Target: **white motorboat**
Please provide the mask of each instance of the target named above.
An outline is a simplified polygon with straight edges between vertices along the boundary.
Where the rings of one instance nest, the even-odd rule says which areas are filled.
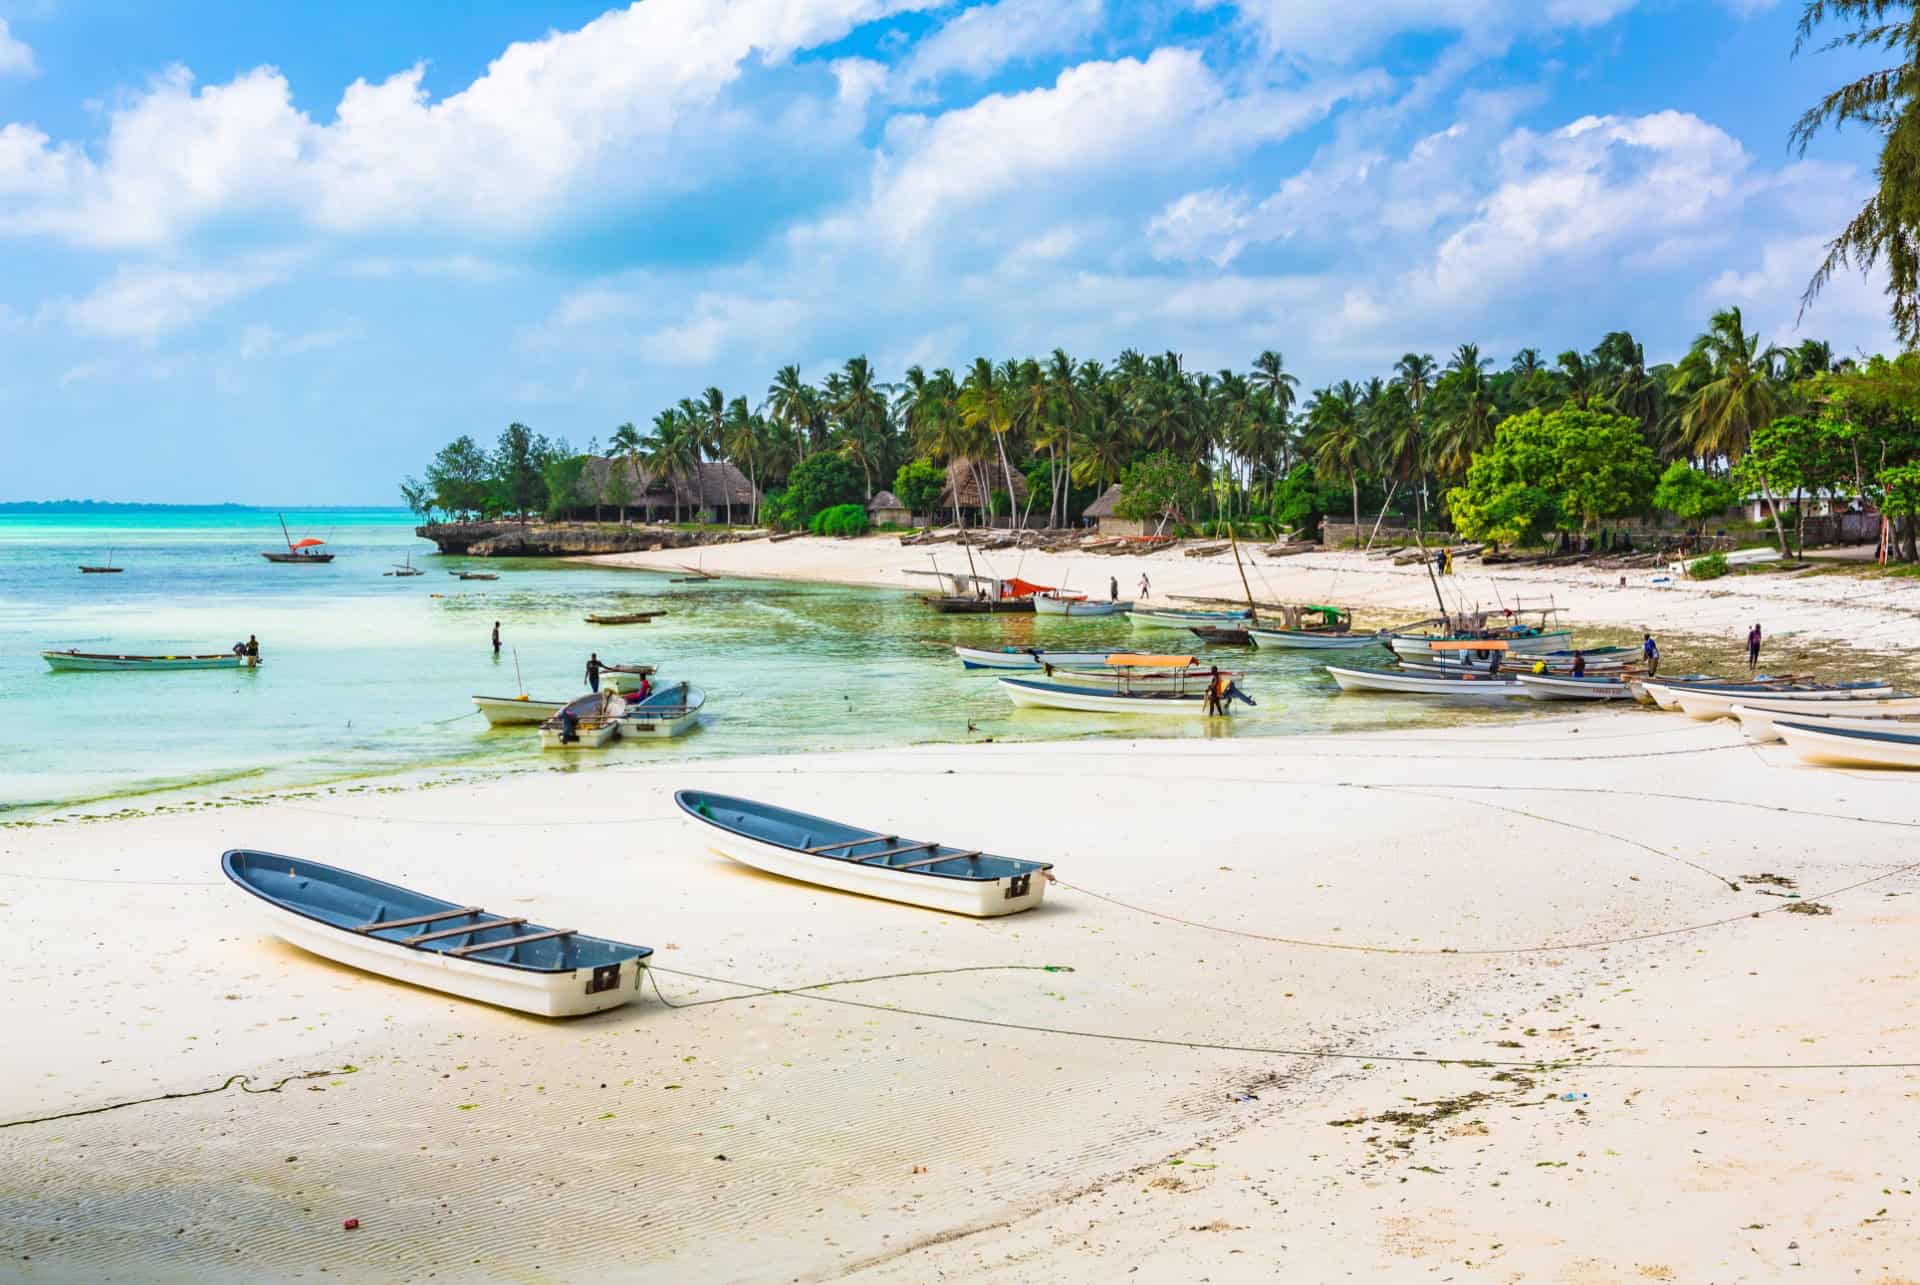
[[[1782,719],[1775,722],[1775,729],[1793,752],[1804,761],[1823,764],[1920,769],[1920,731],[1911,728],[1905,731],[1831,727],[1816,721],[1799,722]]]
[[[1108,691],[1047,681],[1005,677],[997,680],[1014,704],[1022,707],[1181,718],[1209,717],[1205,691],[1154,690],[1142,686],[1129,691]],[[1222,703],[1219,715],[1225,715],[1229,702]]]
[[[1706,721],[1732,716],[1732,706],[1756,699],[1767,699],[1780,704],[1848,702],[1891,697],[1894,693],[1890,685],[1882,682],[1871,682],[1812,687],[1751,688],[1717,689],[1680,687],[1672,689],[1674,704],[1691,718]]]
[[[657,671],[657,666],[637,663],[602,665],[600,672],[600,684],[603,689],[611,689],[623,695],[630,694],[638,689],[643,679],[650,679]]]
[[[688,817],[700,823],[715,853],[771,874],[845,892],[976,917],[998,917],[1030,909],[1042,903],[1052,864],[998,856],[956,846],[906,840],[895,834],[861,828],[745,799],[681,789],[674,799]]]
[[[1054,667],[1045,670],[1043,681],[1060,685],[1110,691],[1203,692],[1216,675],[1230,683],[1245,678],[1243,673],[1198,665],[1194,656],[1176,656],[1114,655],[1109,657],[1104,668],[1093,670],[1077,670]]]
[[[1834,702],[1779,702],[1772,705],[1735,704],[1731,712],[1748,740],[1763,743],[1781,739],[1774,722],[1781,719],[1860,730],[1897,730],[1909,725],[1920,728],[1920,702],[1911,697],[1884,701]]]
[[[492,697],[475,695],[472,699],[473,703],[486,718],[490,726],[537,725],[559,713],[566,703],[558,700],[536,700],[524,695],[513,697]]]
[[[639,701],[626,700],[624,712],[617,721],[621,738],[672,738],[681,735],[699,722],[706,698],[704,689],[684,681],[661,686]]]
[[[1530,698],[1541,700],[1626,700],[1634,698],[1625,680],[1610,676],[1574,676],[1520,672],[1513,676]]]
[[[623,699],[614,691],[601,691],[576,698],[539,725],[542,744],[545,749],[601,748],[619,736],[619,721],[626,708]]]
[[[1514,678],[1507,676],[1464,675],[1451,676],[1423,675],[1389,670],[1328,665],[1323,666],[1344,692],[1384,692],[1430,696],[1455,701],[1494,702],[1526,697],[1526,691]]]
[[[1070,595],[1051,592],[1032,595],[1035,614],[1087,618],[1108,617],[1130,610],[1133,604],[1129,602],[1091,600],[1084,596]]]

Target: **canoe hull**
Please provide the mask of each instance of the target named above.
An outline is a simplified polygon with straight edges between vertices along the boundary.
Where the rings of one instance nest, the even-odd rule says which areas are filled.
[[[1002,678],[997,680],[1015,706],[1171,718],[1208,717],[1203,693],[1171,695],[1126,695],[1115,692],[1014,678]]]
[[[1491,640],[1505,643],[1503,650],[1510,654],[1530,654],[1552,652],[1562,649],[1571,637],[1570,631],[1562,630],[1539,634]],[[1464,640],[1394,635],[1387,641],[1395,654],[1424,659],[1437,655],[1460,654],[1451,649],[1435,652],[1431,644],[1438,642],[1459,642]]]
[[[232,670],[257,666],[259,660],[229,653],[171,656],[120,656],[71,652],[41,652],[42,657],[51,669],[57,672],[162,672],[223,669]]]
[[[1856,711],[1852,705],[1793,710],[1735,705],[1732,712],[1747,740],[1759,743],[1767,743],[1783,739],[1774,724],[1779,720],[1808,723],[1817,726],[1855,730],[1908,732],[1920,730],[1920,723],[1906,721],[1920,710],[1882,709],[1881,702],[1858,702],[1864,708]],[[1919,702],[1903,700],[1884,703],[1890,706],[1905,706]]]
[[[670,739],[683,734],[699,723],[706,698],[705,690],[684,682],[658,688],[645,701],[627,704],[626,711],[618,721],[619,734],[624,739]]]
[[[1036,595],[1032,601],[1035,614],[1079,618],[1091,618],[1112,616],[1131,609],[1132,603],[1052,598],[1044,595]]]
[[[1430,677],[1376,670],[1327,665],[1323,666],[1344,692],[1380,692],[1418,695],[1463,702],[1498,702],[1524,697],[1526,692],[1516,680]]]
[[[1890,686],[1856,688],[1768,692],[1752,690],[1742,692],[1709,691],[1680,688],[1671,689],[1672,704],[1693,719],[1705,721],[1731,717],[1733,705],[1747,703],[1748,699],[1764,699],[1780,705],[1809,704],[1825,704],[1880,699],[1891,694]]]
[[[1807,723],[1777,722],[1776,729],[1792,751],[1803,761],[1836,766],[1920,769],[1920,734],[1881,734],[1865,729],[1857,731],[1823,730]]]
[[[1559,676],[1521,673],[1514,676],[1528,697],[1539,700],[1633,700],[1633,695],[1626,682],[1610,678]]]
[[[1187,631],[1200,626],[1226,626],[1249,619],[1247,611],[1200,612],[1144,610],[1135,608],[1126,612],[1133,628],[1139,630],[1166,630]]]
[[[620,730],[616,719],[595,719],[581,720],[574,729],[575,740],[563,741],[564,729],[557,725],[546,725],[557,721],[551,718],[541,725],[540,732],[543,749],[558,750],[602,748],[618,737]]]
[[[1346,634],[1251,628],[1246,631],[1257,647],[1298,650],[1351,650],[1382,644],[1379,634]]]
[[[1043,668],[1042,659],[1036,659],[1032,651],[1008,652],[955,646],[953,650],[967,670],[992,670],[1037,671]],[[1101,666],[1114,651],[1110,650],[1094,652],[1040,652],[1046,664],[1077,668]]]
[[[556,714],[562,709],[564,702],[475,696],[471,700],[491,726],[537,725]]]

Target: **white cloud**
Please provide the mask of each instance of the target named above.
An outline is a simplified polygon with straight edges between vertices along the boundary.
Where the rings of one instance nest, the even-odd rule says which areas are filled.
[[[36,74],[37,69],[31,48],[11,34],[7,20],[0,17],[0,76],[12,75],[31,76]]]
[[[344,92],[331,123],[320,123],[295,106],[286,78],[275,68],[259,67],[223,84],[198,87],[184,68],[174,67],[113,111],[98,158],[22,125],[0,133],[0,232],[53,234],[80,244],[117,247],[162,245],[215,218],[272,212],[332,230],[454,228],[496,235],[524,234],[584,202],[683,190],[712,169],[717,140],[752,136],[750,116],[722,100],[752,58],[773,65],[889,14],[925,6],[933,0],[645,0],[567,32],[509,46],[471,86],[436,102],[428,98],[420,65],[373,83],[358,79]]]
[[[1363,54],[1399,33],[1456,32],[1475,38],[1506,39],[1517,32],[1596,27],[1633,8],[1635,0],[1351,0],[1343,5],[1314,0],[1236,0],[1242,21],[1253,28],[1271,51],[1299,59],[1344,61]],[[1194,0],[1198,8],[1217,8],[1227,0]]]
[[[949,75],[982,79],[1009,65],[1078,49],[1099,30],[1105,17],[1104,0],[1000,0],[966,9],[920,41],[902,63],[896,79],[902,92],[910,92]]]
[[[1252,221],[1245,196],[1217,188],[1190,193],[1168,204],[1148,223],[1148,234],[1156,257],[1166,260],[1207,260],[1222,268],[1238,256],[1246,242],[1245,235]]]
[[[269,269],[224,269],[196,270],[161,267],[123,267],[89,294],[78,299],[55,299],[41,309],[41,318],[59,321],[81,333],[108,338],[150,342],[171,331],[194,324],[226,304],[271,284],[279,274]]]

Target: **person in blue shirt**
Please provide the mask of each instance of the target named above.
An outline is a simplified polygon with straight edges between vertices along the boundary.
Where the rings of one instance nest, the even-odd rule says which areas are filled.
[[[1650,632],[1644,635],[1643,642],[1643,657],[1649,678],[1657,675],[1660,655],[1656,641]]]

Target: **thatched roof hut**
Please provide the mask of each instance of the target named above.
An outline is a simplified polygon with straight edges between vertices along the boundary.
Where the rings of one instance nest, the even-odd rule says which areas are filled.
[[[1092,519],[1109,518],[1116,516],[1114,508],[1122,493],[1121,485],[1116,482],[1111,485],[1083,511],[1083,517]]]
[[[633,507],[653,509],[711,510],[723,516],[731,503],[736,517],[744,517],[755,505],[758,495],[748,478],[733,464],[724,462],[700,462],[691,473],[657,477],[644,462],[626,457],[592,457],[587,460],[580,487],[585,504],[604,503],[610,471],[617,466],[625,471],[629,493],[628,504]]]

